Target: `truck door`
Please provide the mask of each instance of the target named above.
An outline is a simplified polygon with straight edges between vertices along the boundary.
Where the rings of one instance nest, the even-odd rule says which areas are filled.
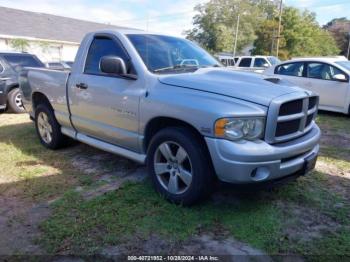
[[[132,80],[117,76],[103,73],[100,69],[100,61],[102,57],[108,55],[117,56],[123,59],[127,65],[130,71],[134,70],[130,58],[120,42],[115,36],[104,35],[102,36],[95,36],[90,45],[82,72],[73,73],[68,85],[72,123],[78,132],[112,144],[126,148],[135,151],[139,151],[138,134],[139,106],[139,101],[140,97],[143,92],[143,87],[139,80]]]

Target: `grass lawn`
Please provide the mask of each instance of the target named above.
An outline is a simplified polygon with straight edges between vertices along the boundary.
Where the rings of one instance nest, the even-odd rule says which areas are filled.
[[[128,183],[121,188],[86,201],[81,192],[108,183],[101,178],[105,173],[127,172],[134,169],[134,163],[80,144],[55,152],[44,149],[39,143],[32,124],[27,119],[27,115],[0,115],[0,170],[0,196],[14,201],[35,204],[61,197],[50,206],[50,215],[40,221],[39,234],[34,240],[46,252],[52,254],[90,254],[100,252],[104,247],[128,244],[126,253],[135,251],[148,239],[155,235],[166,242],[166,246],[177,252],[193,237],[208,234],[220,239],[233,238],[246,243],[269,254],[328,255],[350,255],[350,131],[350,118],[339,115],[321,113],[317,120],[324,134],[321,144],[321,153],[316,170],[310,174],[284,186],[266,190],[244,190],[233,187],[220,188],[209,200],[195,207],[186,208],[168,203],[154,192],[148,180],[142,183]],[[168,254],[168,250],[164,248],[163,253]]]

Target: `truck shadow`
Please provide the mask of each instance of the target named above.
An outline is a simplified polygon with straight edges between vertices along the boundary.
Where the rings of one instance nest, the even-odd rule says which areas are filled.
[[[51,191],[63,193],[70,184],[77,184],[78,180],[86,183],[90,183],[107,173],[114,175],[119,175],[123,172],[131,171],[138,168],[138,165],[126,159],[79,143],[74,141],[69,141],[65,148],[54,151],[45,148],[38,140],[33,123],[29,122],[0,126],[0,144],[4,145],[1,149],[9,155],[16,164],[15,170],[20,170],[22,174],[8,173],[8,177],[0,178],[0,194],[10,187],[12,183],[6,183],[6,180],[10,181],[24,180],[16,184],[16,188],[22,183],[28,186],[19,187],[25,192],[29,190],[36,191]],[[34,174],[43,172],[42,179]],[[40,189],[42,183],[47,186]],[[35,182],[42,180],[44,183]],[[52,181],[52,185],[48,182]],[[51,194],[47,193],[48,197]]]

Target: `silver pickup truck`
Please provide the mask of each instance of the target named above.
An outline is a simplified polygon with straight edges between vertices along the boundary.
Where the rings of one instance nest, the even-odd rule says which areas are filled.
[[[318,97],[310,92],[257,75],[231,71],[222,67],[212,56],[192,42],[179,38],[140,31],[106,31],[89,33],[82,42],[71,72],[56,71],[45,69],[29,69],[21,73],[20,82],[24,106],[34,121],[41,143],[48,148],[55,149],[63,145],[65,136],[148,165],[150,176],[156,190],[173,202],[190,205],[209,194],[215,179],[236,184],[261,183],[305,174],[314,168],[319,149],[320,130],[314,121],[318,106]]]

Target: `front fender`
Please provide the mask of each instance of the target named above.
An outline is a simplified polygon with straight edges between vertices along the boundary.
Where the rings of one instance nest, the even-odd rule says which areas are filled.
[[[150,90],[148,96],[141,99],[140,104],[140,134],[144,134],[147,123],[157,117],[167,117],[177,119],[186,122],[194,127],[204,136],[214,137],[214,125],[216,120],[223,117],[256,116],[266,116],[267,108],[261,105],[229,97],[191,89],[179,87],[170,86],[162,84],[157,84],[156,88]]]

